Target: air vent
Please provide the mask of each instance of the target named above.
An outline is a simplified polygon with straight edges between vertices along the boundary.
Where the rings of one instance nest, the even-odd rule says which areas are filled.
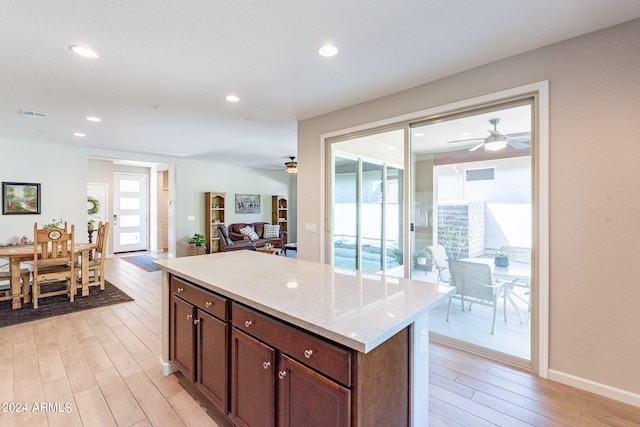
[[[47,114],[41,112],[37,112],[28,110],[22,110],[23,115],[28,117],[39,118],[46,118]]]

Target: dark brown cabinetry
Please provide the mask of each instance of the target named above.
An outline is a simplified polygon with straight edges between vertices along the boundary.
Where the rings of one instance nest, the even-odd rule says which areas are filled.
[[[228,364],[228,344],[227,303],[225,299],[195,286],[172,275],[171,282],[170,340],[170,356],[172,361],[182,372],[191,381],[217,406],[226,413],[228,409],[228,384],[227,380]]]
[[[351,351],[323,340],[236,303],[232,303],[233,322],[232,341],[232,419],[237,422],[239,417],[246,421],[245,413],[250,413],[259,407],[262,414],[272,413],[277,408],[278,426],[323,425],[340,427],[350,425],[351,390],[338,383],[350,384]],[[239,425],[275,425],[275,418],[262,415],[259,422]],[[266,400],[254,395],[249,401],[246,395],[254,392],[256,388],[263,390],[262,395],[270,396]],[[250,338],[247,334],[253,335],[256,339]]]
[[[170,276],[170,325],[169,344],[171,361],[237,426],[337,426],[408,425],[409,403],[409,337],[407,327],[366,354],[352,350],[256,310],[201,288],[175,276]]]

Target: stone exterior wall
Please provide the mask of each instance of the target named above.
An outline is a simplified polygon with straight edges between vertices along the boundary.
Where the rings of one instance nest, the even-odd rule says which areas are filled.
[[[446,249],[449,257],[455,259],[484,256],[485,247],[485,202],[481,201],[438,203],[437,212],[438,244],[442,244]]]

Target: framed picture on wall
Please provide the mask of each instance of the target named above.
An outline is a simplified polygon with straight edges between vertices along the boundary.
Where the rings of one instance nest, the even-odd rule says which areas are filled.
[[[260,203],[261,199],[259,194],[256,195],[252,194],[235,194],[235,214],[251,214],[260,213],[261,209]]]
[[[3,215],[41,214],[41,184],[37,183],[25,183],[3,182],[2,185],[3,209]]]

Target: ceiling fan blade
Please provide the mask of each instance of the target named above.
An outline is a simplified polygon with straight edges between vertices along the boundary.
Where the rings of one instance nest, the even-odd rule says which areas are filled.
[[[484,141],[484,138],[472,138],[468,139],[464,139],[449,141],[446,142],[448,143],[454,143],[467,142],[480,141]]]
[[[474,151],[478,149],[484,145],[485,144],[484,140],[482,140],[484,141],[479,144],[469,149],[469,151]]]
[[[521,141],[507,137],[507,144],[513,148],[516,149],[522,149],[527,148],[529,147],[528,140],[527,142]]]
[[[509,138],[521,138],[525,137],[530,139],[531,135],[531,132],[518,132],[520,133],[515,133],[507,134],[506,136]]]

